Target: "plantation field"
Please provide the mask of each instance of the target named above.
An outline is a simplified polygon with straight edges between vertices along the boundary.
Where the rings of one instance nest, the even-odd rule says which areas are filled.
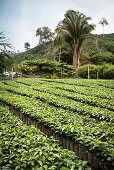
[[[44,134],[34,127],[34,126],[30,127],[26,125],[18,118],[10,113],[8,107],[6,107],[0,106],[1,135],[0,138],[1,149],[0,160],[0,167],[4,170],[9,169],[7,170],[18,169],[45,169],[49,170],[56,169],[66,169],[64,168],[71,169],[80,169],[87,168],[86,163],[87,165],[87,161],[83,161],[78,158],[73,152],[60,148],[58,144],[54,139],[50,139],[45,136]]]
[[[100,160],[98,166],[102,169],[113,169],[114,163],[114,80],[102,80],[64,79],[40,79],[20,78],[13,81],[10,80],[0,81],[0,101],[5,103],[20,111],[24,115],[36,120],[47,127],[52,130],[56,133],[61,135],[67,137],[82,148],[89,154],[94,155],[92,159],[98,158]],[[54,160],[50,160],[46,158],[47,163],[45,164],[39,157],[35,157],[34,160],[30,161],[26,166],[35,167],[44,167],[44,169],[53,169],[55,165],[55,169],[65,167],[69,169],[83,169],[84,165],[86,168],[86,163],[81,160],[75,158],[74,153],[70,153],[72,157],[67,157],[68,151],[61,150],[54,140],[54,149],[51,150],[52,158],[55,153],[55,148],[57,152]],[[6,144],[9,142],[9,147],[11,141],[7,141],[9,140],[8,130],[5,131],[4,126],[10,127],[12,122],[14,129],[16,125],[20,120],[16,118],[12,118],[11,114],[9,115],[8,108],[3,108],[3,105],[1,109],[1,114],[3,117],[2,127],[3,133],[6,133],[6,139],[1,138],[3,142],[1,146],[6,148]],[[47,154],[46,145],[51,145],[52,141],[51,140],[48,142],[49,138],[37,130],[32,127],[28,127],[27,133],[32,133],[31,129],[36,133],[41,136],[40,147],[44,145],[45,154],[49,157],[50,153]],[[15,153],[15,162],[10,161],[7,166],[21,166],[20,164],[24,165],[24,160],[26,163],[28,158],[33,159],[27,153],[23,156],[23,160],[19,158],[19,152],[17,157]],[[6,161],[6,164],[9,159],[7,151],[6,154],[2,152]],[[64,164],[60,158],[66,156]],[[34,138],[34,143],[37,139],[29,134],[30,138]],[[11,122],[9,123],[4,119],[9,119],[11,118]],[[4,158],[1,162],[2,165],[5,166]],[[22,131],[27,129],[23,124]],[[38,156],[39,152],[33,151]],[[63,155],[59,156],[60,152],[63,152]],[[42,143],[43,138],[46,140]],[[27,140],[29,141],[31,139],[24,139]],[[77,159],[80,163],[76,162]],[[15,136],[18,130],[15,132]],[[33,145],[32,142],[30,148]],[[81,159],[84,159],[83,155]],[[17,135],[15,138],[18,139]],[[10,150],[14,153],[15,151]],[[38,159],[39,162],[35,160]],[[102,166],[102,161],[104,163]],[[57,164],[54,163],[57,161]],[[16,121],[17,123],[13,123]]]

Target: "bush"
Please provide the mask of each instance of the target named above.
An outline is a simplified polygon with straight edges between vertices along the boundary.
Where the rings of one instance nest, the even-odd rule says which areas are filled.
[[[96,72],[100,73],[99,74],[99,78],[102,79],[104,78],[103,72],[104,70],[109,68],[110,66],[111,68],[111,64],[104,64],[102,65],[97,65],[96,68]]]
[[[50,79],[59,79],[59,77],[57,75],[47,74],[46,73],[45,78]]]
[[[89,72],[90,70],[89,74],[89,77],[93,79],[96,79],[97,75],[97,70],[95,65],[85,65],[84,66],[80,66],[76,71],[77,75],[82,78],[88,78],[88,66],[89,66]]]
[[[103,73],[103,77],[106,79],[114,79],[114,65],[109,68],[104,70]]]
[[[90,58],[90,62],[91,62],[97,65],[102,64],[105,62],[106,63],[110,63],[114,64],[114,57],[112,53],[110,52],[103,52],[105,53],[102,52],[94,51],[89,54]]]
[[[104,64],[102,65],[96,65],[98,66],[94,65],[87,65],[81,66],[76,70],[77,75],[82,78],[88,78],[88,66],[89,66],[89,74],[91,79],[96,79],[97,77],[97,71],[99,74],[99,78],[102,79],[114,79],[114,65],[108,64]]]

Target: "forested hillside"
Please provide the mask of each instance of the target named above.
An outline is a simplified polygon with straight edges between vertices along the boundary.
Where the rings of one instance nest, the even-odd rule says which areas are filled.
[[[103,39],[103,35],[96,35],[97,37],[97,46],[96,43],[91,41],[86,41],[88,42],[84,43],[82,52],[81,53],[80,64],[83,65],[90,63],[93,64],[100,64],[104,62],[114,64],[114,33],[110,34],[105,34]],[[39,59],[54,60],[59,60],[59,49],[55,49],[55,48],[52,41],[49,42],[41,44],[24,52],[20,53],[19,54],[14,56],[14,60],[15,64],[18,64],[26,60],[35,60]],[[66,42],[65,41],[62,45],[61,50],[61,57],[60,59],[68,64],[72,64],[72,60],[73,52],[72,50]]]

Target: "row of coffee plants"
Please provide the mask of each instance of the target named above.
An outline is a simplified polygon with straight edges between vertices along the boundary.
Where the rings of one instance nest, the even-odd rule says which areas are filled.
[[[64,90],[73,92],[86,95],[91,96],[95,96],[101,98],[111,99],[114,98],[113,90],[114,92],[114,90],[110,88],[107,88],[100,86],[97,87],[96,85],[93,89],[92,86],[88,87],[84,86],[70,84],[71,85],[64,83],[58,82],[57,84],[56,80],[54,83],[54,79],[52,82],[52,80],[38,79],[39,80],[35,79],[31,81],[31,79],[20,79],[16,81],[21,82],[26,84],[26,83],[28,84],[29,82],[32,86],[34,83],[39,85],[39,83],[46,84],[49,86],[50,85],[56,88],[62,88]],[[71,81],[70,79],[69,81]]]
[[[55,94],[46,93],[38,91],[32,89],[27,86],[23,85],[20,87],[16,87],[5,85],[1,85],[0,87],[3,89],[23,95],[24,95],[35,98],[42,100],[40,101],[45,101],[50,104],[54,106],[59,107],[65,109],[67,109],[74,112],[77,112],[84,115],[90,115],[90,117],[94,117],[99,120],[106,120],[112,122],[114,121],[114,116],[113,111],[112,111],[105,109],[97,107],[91,106],[87,105],[89,104],[79,102],[74,100],[59,96],[53,95]]]
[[[83,79],[54,79],[56,80],[50,79],[51,80],[49,80],[46,79],[42,81],[46,81],[53,82],[66,84],[75,85],[76,85],[88,87],[96,88],[97,85],[97,87],[101,86],[106,88],[110,88],[114,89],[114,81],[112,80],[96,80],[92,79],[94,80],[90,79],[91,80]]]
[[[108,99],[104,99],[94,96],[89,96],[82,94],[74,92],[64,90],[64,89],[58,87],[58,89],[56,86],[54,87],[55,84],[52,85],[48,83],[49,84],[40,84],[36,83],[35,85],[35,82],[33,86],[32,83],[30,87],[30,84],[28,84],[30,89],[31,87],[32,89],[44,92],[46,92],[60,96],[64,97],[78,101],[85,103],[89,103],[88,104],[100,107],[109,108],[107,109],[112,110],[114,111],[114,102],[111,98],[110,100]],[[12,85],[13,87],[14,83],[12,81],[8,81],[7,83],[8,85]],[[21,86],[19,85],[15,83],[16,86]],[[27,86],[27,83],[26,84]]]
[[[87,168],[87,161],[83,161],[78,158],[74,153],[65,149],[63,149],[59,146],[58,142],[53,139],[50,139],[40,131],[33,126],[28,126],[23,123],[20,119],[10,113],[8,107],[4,107],[0,105],[0,121],[1,125],[0,132],[0,144],[1,148],[0,157],[0,168],[3,170],[7,170],[5,169],[11,170],[15,169],[16,170],[24,169],[31,170],[39,169],[44,170],[58,170],[56,169],[65,170],[63,169],[70,170],[75,170],[75,169],[79,170],[86,169],[91,170],[91,168]]]
[[[71,80],[69,80],[69,83],[65,83],[65,81],[61,82],[55,80],[55,81],[46,80],[42,80],[43,83],[44,81],[47,82],[49,81],[51,83],[55,83],[61,85],[65,86],[63,85],[65,85],[66,88],[68,84],[68,87],[71,87],[71,90],[73,87],[74,91],[76,89],[78,93],[79,88],[81,88],[82,92],[85,88],[86,91],[83,92],[86,92],[87,91],[89,95],[91,94],[90,91],[92,91],[92,95],[94,95],[100,97],[106,97],[109,92],[109,95],[107,96],[111,96],[110,94],[114,89],[112,88],[108,88],[103,86],[99,86],[95,84],[89,84],[89,87],[87,84],[89,83],[86,81],[88,80],[84,81],[84,85],[82,81],[82,83],[81,85],[79,80],[78,80],[79,82],[75,84],[76,83],[71,83]],[[110,83],[112,86],[114,82],[111,83],[110,81]],[[94,81],[95,83],[95,80]]]
[[[104,99],[94,96],[89,96],[82,94],[70,91],[67,91],[63,89],[60,86],[60,88],[56,86],[54,87],[55,84],[52,85],[48,83],[47,85],[47,83],[43,83],[41,84],[37,82],[35,84],[35,82],[32,84],[24,83],[25,86],[25,84],[29,86],[29,88],[31,88],[38,91],[46,92],[60,96],[61,96],[71,99],[85,103],[89,103],[88,104],[100,107],[108,108],[110,110],[114,110],[113,107],[114,109],[114,103],[112,99],[108,100],[110,99]],[[17,82],[17,84],[15,80],[15,82],[9,81],[3,83],[6,85],[8,85],[17,87],[21,87],[24,85],[18,84],[22,82]]]
[[[38,120],[41,123],[48,126],[56,132],[62,134],[66,136],[69,136],[75,141],[85,148],[90,152],[98,156],[103,160],[110,163],[108,165],[113,166],[114,159],[113,154],[114,150],[113,149],[114,142],[113,138],[114,132],[113,126],[114,124],[110,122],[103,121],[96,123],[94,119],[92,119],[88,116],[79,116],[78,114],[74,114],[63,109],[56,108],[51,106],[46,103],[43,103],[39,100],[35,100],[37,99],[10,93],[6,92],[8,91],[1,90],[0,100],[9,104],[20,110],[23,114],[28,115],[33,118]]]

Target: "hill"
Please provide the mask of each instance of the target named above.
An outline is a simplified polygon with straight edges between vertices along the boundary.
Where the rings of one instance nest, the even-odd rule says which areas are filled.
[[[33,60],[42,59],[46,59],[48,56],[49,51],[51,51],[53,49],[52,44],[52,42],[49,42],[45,44],[41,44],[35,47],[30,49],[27,51],[21,53],[14,56],[14,61],[17,65],[18,64],[26,60]],[[51,54],[49,58],[47,58],[51,60],[53,59],[52,52],[51,53]]]
[[[83,50],[81,56],[81,61],[80,59],[81,65],[84,65],[88,63],[98,64],[102,64],[99,62],[103,62],[114,63],[114,33],[111,34],[105,34],[103,39],[103,35],[96,35],[98,40],[98,43],[96,47],[96,44],[94,42],[90,41],[86,42],[83,46]],[[48,42],[48,43],[41,44],[33,48],[21,53],[14,56],[14,61],[15,65],[17,65],[26,60],[32,60],[43,59],[54,60],[54,59],[58,60],[59,56],[59,49],[55,49],[52,42]],[[73,53],[71,48],[65,43],[64,42],[61,48],[61,59],[62,61],[67,63],[68,64],[72,64],[72,59]],[[100,55],[100,59],[99,61],[99,57]],[[96,54],[97,56],[97,57],[95,56]],[[95,62],[98,61],[98,63]]]

